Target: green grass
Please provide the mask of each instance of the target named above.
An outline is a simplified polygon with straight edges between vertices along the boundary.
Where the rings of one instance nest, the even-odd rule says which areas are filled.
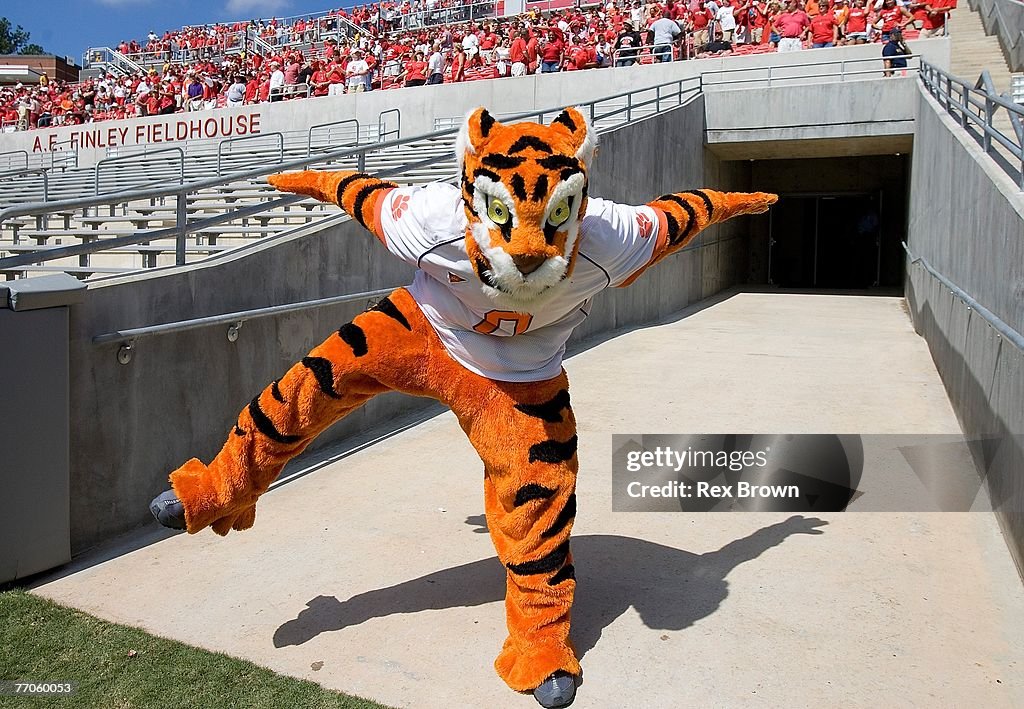
[[[251,663],[161,638],[137,629],[111,623],[17,590],[0,593],[0,679],[42,682],[77,682],[75,693],[69,697],[48,697],[0,696],[0,707],[60,707],[118,709],[258,709],[382,709],[383,705],[327,690],[314,683],[283,676]]]

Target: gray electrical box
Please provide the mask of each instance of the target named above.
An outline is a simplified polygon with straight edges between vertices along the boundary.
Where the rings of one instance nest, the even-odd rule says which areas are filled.
[[[83,300],[86,286],[72,277],[61,275],[7,282],[0,289],[0,584],[55,567],[70,560],[69,476],[69,443],[70,423],[69,400],[69,305]]]

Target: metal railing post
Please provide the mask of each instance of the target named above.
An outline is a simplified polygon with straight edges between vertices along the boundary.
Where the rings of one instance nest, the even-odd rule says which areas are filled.
[[[176,228],[177,230],[175,248],[175,259],[176,265],[184,265],[186,253],[186,241],[188,232],[187,215],[187,193],[183,191],[177,194],[176,199]]]
[[[993,123],[994,107],[994,103],[991,99],[991,95],[986,92],[985,103],[985,116],[983,142],[984,151],[988,155],[991,151],[992,144],[991,132],[994,128]]]

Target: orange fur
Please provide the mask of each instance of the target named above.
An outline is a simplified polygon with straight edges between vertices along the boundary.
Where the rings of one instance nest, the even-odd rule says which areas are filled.
[[[435,398],[451,407],[485,465],[485,507],[489,529],[501,561],[507,566],[508,639],[495,667],[512,689],[531,690],[559,668],[578,675],[579,665],[569,641],[569,616],[575,585],[567,549],[575,503],[575,421],[569,407],[566,375],[540,383],[503,383],[480,377],[453,361],[407,291],[399,289],[375,309],[362,314],[312,351],[243,410],[227,442],[208,467],[193,459],[169,476],[173,487],[183,504],[190,534],[211,525],[218,534],[250,527],[254,521],[256,501],[288,461],[325,428],[379,392],[394,390]],[[548,421],[515,408],[538,405],[558,401]],[[526,486],[539,485],[552,493],[517,504],[517,497]],[[535,446],[547,442],[561,450],[538,457]]]

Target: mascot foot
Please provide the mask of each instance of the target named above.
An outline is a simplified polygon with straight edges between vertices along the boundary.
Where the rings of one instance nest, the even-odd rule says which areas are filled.
[[[575,677],[567,672],[563,671],[557,671],[549,677],[533,691],[534,697],[541,706],[547,708],[564,707],[568,706],[573,702],[575,695]]]
[[[150,511],[160,524],[171,529],[180,530],[186,529],[184,506],[172,490],[167,490],[152,500],[149,507]]]

